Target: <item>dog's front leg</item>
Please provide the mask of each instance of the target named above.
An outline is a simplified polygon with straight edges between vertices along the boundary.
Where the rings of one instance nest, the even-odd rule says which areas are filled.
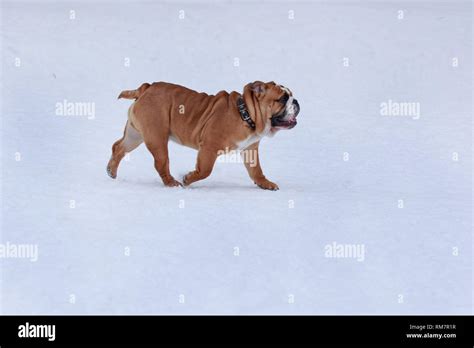
[[[259,147],[259,142],[256,142],[245,149],[241,153],[246,168],[250,177],[254,182],[258,186],[263,189],[272,190],[277,190],[279,189],[278,185],[268,180],[264,175],[260,165],[258,149]]]
[[[201,147],[198,152],[197,161],[195,170],[190,172],[184,176],[183,181],[183,185],[187,186],[197,181],[202,180],[208,177],[211,173],[215,162],[217,158],[217,151],[205,147]]]

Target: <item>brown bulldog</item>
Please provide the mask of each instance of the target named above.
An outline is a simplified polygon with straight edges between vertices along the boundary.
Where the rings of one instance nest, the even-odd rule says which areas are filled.
[[[299,105],[289,89],[273,82],[266,83],[258,81],[245,85],[243,93],[221,91],[214,96],[200,93],[178,85],[162,82],[156,82],[152,84],[144,83],[136,90],[122,91],[118,98],[135,99],[128,112],[128,118],[122,138],[113,144],[111,158],[107,166],[109,177],[116,178],[118,166],[125,154],[135,149],[143,142],[154,157],[154,165],[165,185],[173,187],[182,185],[170,174],[169,167],[168,144],[169,139],[181,144],[198,150],[196,168],[183,177],[183,182],[185,186],[209,176],[219,155],[231,151],[238,151],[244,156],[244,163],[251,179],[262,189],[278,190],[278,185],[267,179],[262,172],[258,157],[259,141],[265,136],[271,136],[281,129],[291,129],[297,124],[296,117],[299,112]],[[254,164],[246,160],[249,151],[253,152]]]

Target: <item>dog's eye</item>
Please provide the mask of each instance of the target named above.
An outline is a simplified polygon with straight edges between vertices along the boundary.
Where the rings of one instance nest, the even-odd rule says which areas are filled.
[[[287,101],[288,101],[289,97],[288,93],[286,93],[277,101],[280,103],[286,105]]]

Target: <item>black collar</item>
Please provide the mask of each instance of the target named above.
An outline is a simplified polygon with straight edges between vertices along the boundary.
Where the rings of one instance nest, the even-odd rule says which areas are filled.
[[[245,121],[250,127],[250,128],[254,130],[256,128],[255,123],[251,118],[248,111],[244,101],[242,97],[239,96],[237,100],[237,107],[239,111],[241,117],[243,121]]]

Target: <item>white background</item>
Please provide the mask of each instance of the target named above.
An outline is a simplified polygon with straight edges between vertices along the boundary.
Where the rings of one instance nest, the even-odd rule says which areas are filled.
[[[2,1],[1,49],[2,53],[2,242],[38,244],[39,260],[1,258],[1,313],[285,313],[289,314],[426,313],[472,313],[472,190],[471,179],[472,3],[459,1],[433,2],[223,2],[24,2]],[[121,90],[137,88],[143,82],[168,81],[213,94],[223,89],[241,91],[245,84],[253,80],[275,81],[291,88],[301,106],[297,127],[261,142],[261,158],[266,176],[280,185],[280,192],[263,191],[253,185],[242,164],[217,163],[211,177],[186,189],[165,189],[154,169],[152,157],[143,145],[131,154],[130,162],[123,161],[115,182],[104,172],[112,143],[121,137],[130,100],[115,100]],[[178,179],[194,167],[196,151],[170,144],[171,173]],[[381,116],[380,104],[389,100],[421,103],[421,118]],[[364,244],[365,260],[325,258],[325,246],[334,242]],[[95,118],[55,115],[56,103],[66,101],[95,103]],[[234,256],[234,247],[239,247],[240,256]],[[453,58],[457,57],[460,65],[453,67]],[[403,200],[405,208],[398,208],[398,200]],[[349,67],[343,65],[344,57],[349,58]],[[14,160],[17,152],[21,153],[21,161]]]

